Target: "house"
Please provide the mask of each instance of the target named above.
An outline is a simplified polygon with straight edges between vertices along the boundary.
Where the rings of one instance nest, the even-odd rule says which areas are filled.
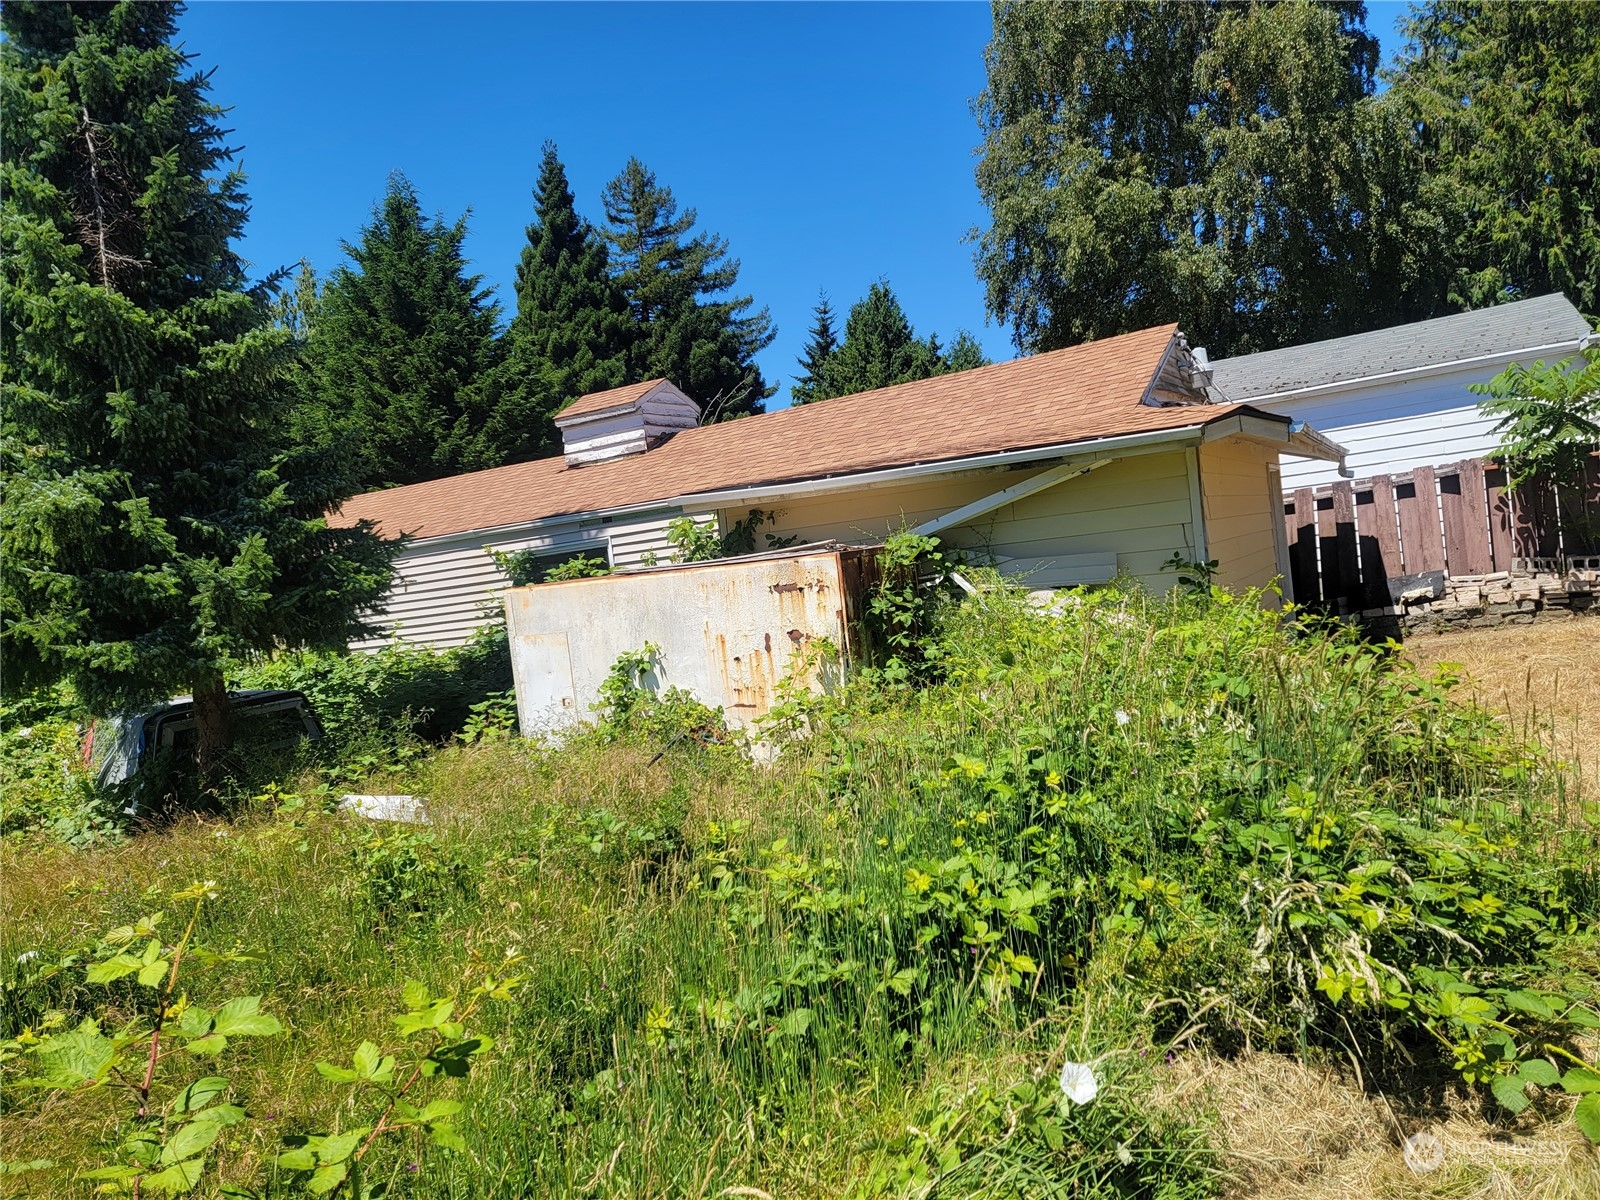
[[[1212,365],[1214,396],[1306,422],[1348,449],[1348,467],[1361,478],[1494,455],[1494,420],[1481,414],[1471,385],[1488,381],[1511,363],[1551,362],[1575,356],[1586,339],[1594,336],[1586,319],[1560,293],[1361,334],[1215,361]],[[1336,481],[1335,470],[1327,461],[1291,459],[1281,466],[1286,488],[1321,486]]]
[[[1120,572],[1165,591],[1175,580],[1162,564],[1172,558],[1219,561],[1219,582],[1236,587],[1265,584],[1288,570],[1277,465],[1281,452],[1337,463],[1344,451],[1304,423],[1248,405],[1218,402],[1207,392],[1210,374],[1171,324],[1053,352],[724,423],[700,426],[698,405],[667,380],[654,380],[580,398],[557,417],[565,452],[559,456],[356,496],[333,519],[341,524],[370,520],[386,537],[406,537],[382,619],[388,636],[440,648],[463,643],[487,617],[506,581],[485,549],[534,551],[554,564],[579,553],[602,557],[620,571],[671,560],[668,524],[683,516],[727,530],[757,509],[773,515],[759,535],[805,543],[873,544],[903,525],[929,533],[1035,588],[1103,582]]]

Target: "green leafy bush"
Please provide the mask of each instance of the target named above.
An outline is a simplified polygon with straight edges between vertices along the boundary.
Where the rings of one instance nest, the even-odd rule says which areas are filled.
[[[440,652],[398,643],[374,652],[332,653],[296,651],[242,666],[232,679],[239,687],[291,689],[305,692],[321,718],[335,753],[344,753],[375,739],[384,740],[395,728],[402,728],[429,742],[440,742],[465,729],[476,705],[511,688],[510,650],[504,626],[487,626],[464,647]]]

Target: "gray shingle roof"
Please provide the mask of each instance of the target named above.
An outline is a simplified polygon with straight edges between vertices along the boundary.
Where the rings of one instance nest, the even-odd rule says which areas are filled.
[[[1213,383],[1230,401],[1245,402],[1293,390],[1473,358],[1542,348],[1545,358],[1572,350],[1590,331],[1589,324],[1562,294],[1554,294],[1366,333],[1215,361]]]

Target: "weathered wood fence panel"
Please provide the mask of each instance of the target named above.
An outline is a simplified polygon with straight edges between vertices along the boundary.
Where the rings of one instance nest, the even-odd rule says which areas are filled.
[[[1586,477],[1576,486],[1560,488],[1539,479],[1508,490],[1505,470],[1492,463],[1471,460],[1284,493],[1285,517],[1290,556],[1290,579],[1297,602],[1341,613],[1391,609],[1403,592],[1437,579],[1536,569],[1561,569],[1568,561],[1600,558],[1600,452],[1589,457]]]

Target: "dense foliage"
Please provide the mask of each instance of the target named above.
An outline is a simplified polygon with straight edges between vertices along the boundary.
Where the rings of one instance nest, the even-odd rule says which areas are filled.
[[[471,1037],[491,1039],[462,1080],[440,1079],[411,1107],[451,1126],[443,1140],[413,1133],[373,1144],[362,1171],[418,1197],[673,1193],[689,1177],[706,1194],[1195,1197],[1219,1195],[1225,1176],[1203,1107],[1158,1102],[1169,1051],[1199,1037],[1221,1054],[1249,1043],[1359,1070],[1404,1120],[1423,1119],[1450,1089],[1475,1088],[1508,1130],[1574,1115],[1587,1133],[1600,1103],[1581,1042],[1596,1016],[1594,824],[1560,769],[1433,679],[1339,631],[1289,631],[1249,595],[1148,597],[1115,589],[1059,595],[1048,609],[996,590],[952,609],[923,637],[924,685],[871,676],[824,697],[789,688],[765,726],[783,754],[769,767],[749,763],[714,718],[651,694],[651,648],[620,661],[597,727],[556,748],[521,743],[500,728],[362,787],[427,796],[430,828],[375,827],[326,814],[298,784],[266,790],[255,812],[98,856],[10,852],[1,951],[3,1036],[16,1039],[6,1081],[33,1075],[106,1000],[83,976],[129,950],[82,930],[131,924],[150,910],[142,894],[216,880],[196,936],[206,948],[244,950],[208,965],[195,997],[259,996],[261,1014],[293,1014],[287,1030],[228,1050],[228,1101],[251,1115],[205,1165],[206,1178],[281,1196],[366,1142],[402,1075],[409,1041],[454,1020],[472,987],[497,986],[502,997],[472,1009]],[[138,1123],[96,1092],[65,1106],[18,1088],[0,1136],[8,1161],[50,1160],[25,1176],[33,1194],[64,1194]],[[208,1068],[174,1058],[171,1096]],[[70,914],[56,900],[69,874],[76,901]]]
[[[1219,357],[1345,334],[1561,289],[1586,311],[1595,309],[1600,220],[1591,204],[1600,168],[1600,21],[1592,4],[1435,0],[1416,6],[1386,92],[1377,93],[1378,47],[1360,3],[1178,4],[1115,0],[1083,5],[996,4],[986,89],[978,101],[985,139],[976,179],[992,219],[979,236],[978,269],[993,315],[1012,322],[1018,347],[1036,351],[1179,319],[1192,340]]]
[[[606,222],[602,231],[611,248],[617,283],[625,296],[633,321],[626,357],[629,382],[659,377],[670,379],[700,404],[706,423],[758,412],[775,389],[764,380],[753,357],[776,337],[766,308],[751,312],[752,298],[735,294],[740,263],[729,257],[726,239],[694,230],[699,217],[693,208],[680,212],[672,191],[635,157],[602,191]]]
[[[886,281],[876,281],[870,287],[867,296],[852,306],[847,316],[843,340],[838,340],[833,331],[831,306],[824,297],[814,311],[814,325],[799,364],[805,372],[790,391],[795,404],[867,391],[983,365],[987,362],[975,340],[963,330],[946,352],[935,335],[918,339],[898,299]]]
[[[361,627],[356,615],[387,586],[390,549],[364,528],[329,529],[323,515],[357,489],[359,479],[340,449],[297,446],[288,436],[290,335],[270,321],[271,282],[252,286],[233,247],[248,214],[242,174],[232,169],[205,73],[194,69],[174,42],[175,4],[58,5],[17,3],[3,13],[4,264],[0,352],[5,360],[0,608],[7,689],[46,687],[69,680],[83,704],[97,710],[192,690],[198,701],[202,763],[212,768],[229,740],[222,664],[277,644],[340,646]]]
[[[1500,455],[1510,469],[1513,486],[1539,476],[1562,487],[1582,487],[1596,448],[1600,443],[1600,346],[1592,347],[1577,361],[1563,360],[1554,363],[1512,364],[1486,383],[1470,386],[1483,397],[1478,407],[1495,420]]]
[[[358,454],[363,489],[414,482],[497,464],[520,445],[520,433],[490,428],[492,395],[487,392],[500,351],[497,339],[498,310],[478,276],[467,274],[463,245],[467,230],[464,217],[454,222],[425,216],[415,187],[399,172],[390,177],[387,192],[355,242],[344,245],[351,264],[334,269],[313,306],[305,343],[305,397],[296,415],[297,430],[314,444],[349,445]],[[512,444],[495,444],[494,432]]]
[[[582,395],[626,383],[626,356],[634,331],[625,293],[611,272],[607,243],[577,212],[564,167],[552,142],[544,146],[534,197],[536,213],[515,276],[516,312],[503,337],[506,350],[490,420],[490,442],[502,448],[509,462],[556,453],[561,446],[550,418],[563,406]]]
[[[1600,193],[1600,13],[1592,4],[1564,2],[1523,4],[1496,0],[1432,0],[1415,8],[1405,26],[1408,41],[1394,70],[1387,101],[1400,109],[1414,127],[1431,176],[1458,195],[1465,209],[1451,236],[1456,295],[1475,307],[1509,295],[1526,296],[1561,290],[1585,313],[1600,313],[1600,215],[1591,199]]]

